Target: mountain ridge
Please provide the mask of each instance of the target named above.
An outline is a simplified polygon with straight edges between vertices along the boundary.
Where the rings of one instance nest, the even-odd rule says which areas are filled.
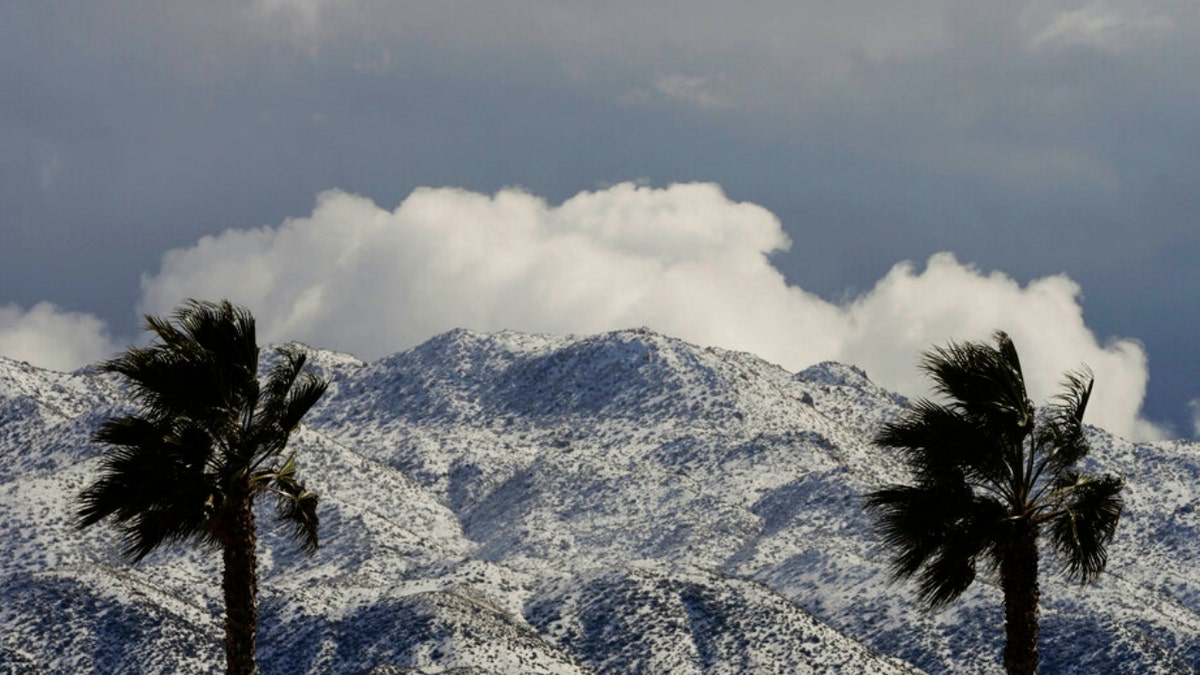
[[[498,672],[801,672],[909,670],[996,672],[1003,629],[998,594],[986,578],[946,612],[925,615],[914,608],[910,588],[892,583],[860,502],[864,490],[894,478],[901,465],[869,445],[870,432],[907,403],[852,366],[824,362],[794,374],[746,353],[703,348],[642,329],[579,337],[453,331],[372,364],[338,353],[314,349],[311,363],[334,383],[294,441],[303,473],[322,495],[322,550],[306,559],[265,524],[261,539],[264,673],[411,667],[427,672],[494,668]],[[21,597],[56,598],[46,621],[81,619],[59,579],[67,579],[79,599],[123,616],[158,618],[110,634],[91,624],[58,645],[39,647],[26,626],[41,601],[1,611],[0,665],[67,666],[60,655],[91,651],[97,669],[131,664],[128,652],[100,649],[105,640],[132,640],[163,657],[146,671],[213,672],[220,657],[216,562],[200,551],[175,548],[130,568],[117,559],[110,532],[69,530],[66,501],[85,485],[98,452],[86,437],[101,415],[125,405],[114,382],[89,371],[54,375],[0,359],[0,547],[8,561],[2,582]],[[1072,590],[1044,568],[1044,672],[1093,672],[1098,663],[1139,672],[1193,672],[1200,660],[1190,637],[1200,630],[1200,581],[1183,567],[1198,554],[1192,489],[1200,475],[1200,450],[1185,442],[1134,445],[1093,429],[1094,465],[1129,469],[1133,487],[1108,574],[1095,589]],[[193,655],[175,663],[166,660],[171,650]]]

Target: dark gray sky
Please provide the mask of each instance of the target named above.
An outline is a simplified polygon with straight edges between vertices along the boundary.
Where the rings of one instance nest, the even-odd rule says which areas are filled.
[[[919,271],[931,255],[947,250],[985,275],[996,270],[1020,283],[1064,273],[1080,285],[1084,320],[1102,346],[1113,337],[1139,339],[1150,362],[1145,416],[1191,435],[1190,401],[1200,396],[1197,361],[1200,191],[1200,81],[1192,73],[1200,55],[1200,10],[1194,2],[1108,1],[722,2],[503,3],[264,0],[249,3],[7,2],[0,6],[0,305],[9,304],[9,329],[41,302],[100,319],[116,343],[133,338],[146,299],[141,280],[161,273],[164,253],[229,229],[248,230],[312,214],[317,193],[338,187],[391,210],[421,185],[490,194],[513,185],[556,205],[578,193],[629,181],[660,188],[679,182],[716,182],[731,201],[756,203],[776,216],[793,244],[770,258],[789,284],[837,304],[869,292],[898,261],[912,260]]]

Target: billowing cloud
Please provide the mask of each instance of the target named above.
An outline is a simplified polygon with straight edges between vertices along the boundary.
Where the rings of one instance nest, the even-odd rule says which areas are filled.
[[[1009,333],[1019,350],[1032,399],[1043,402],[1057,392],[1063,374],[1085,364],[1095,373],[1097,385],[1086,420],[1130,438],[1154,438],[1161,432],[1138,417],[1148,381],[1147,358],[1140,344],[1131,340],[1113,340],[1102,345],[1084,323],[1078,285],[1064,275],[1046,277],[1022,286],[1000,272],[986,274],[958,262],[951,254],[935,254],[919,274],[910,263],[899,263],[870,291],[844,308],[849,330],[841,344],[840,360],[864,366],[876,381],[904,392],[920,392],[924,384],[915,367],[918,355],[930,346],[954,340],[984,339],[999,328]]]
[[[1054,391],[1063,372],[1087,362],[1099,380],[1088,421],[1123,435],[1147,439],[1158,431],[1138,416],[1148,377],[1145,353],[1138,343],[1122,339],[1101,344],[1084,323],[1077,285],[1065,276],[1050,276],[1023,286],[1001,273],[984,273],[945,254],[934,255],[922,271],[907,262],[897,265],[869,291],[842,304],[831,303],[788,283],[766,257],[791,245],[776,217],[759,206],[730,200],[713,184],[678,184],[659,190],[627,183],[573,197],[557,206],[517,188],[486,195],[458,189],[419,189],[391,212],[362,197],[334,190],[320,195],[312,215],[253,230],[231,230],[165,254],[159,273],[143,278],[142,311],[164,313],[185,297],[228,298],[249,306],[257,315],[263,340],[298,339],[372,359],[413,345],[453,327],[581,334],[642,325],[698,343],[748,351],[795,370],[828,358],[859,364],[879,383],[915,395],[927,390],[915,367],[921,350],[951,340],[982,339],[998,328],[1007,330],[1019,344],[1033,397],[1042,401]]]
[[[50,369],[69,371],[112,355],[117,350],[102,321],[94,315],[65,311],[49,303],[40,303],[27,310],[15,305],[0,306],[0,355]]]

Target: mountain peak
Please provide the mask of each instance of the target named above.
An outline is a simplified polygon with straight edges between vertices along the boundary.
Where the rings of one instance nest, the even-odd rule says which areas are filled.
[[[825,361],[809,367],[797,373],[796,378],[801,381],[819,383],[837,386],[862,387],[873,385],[866,372],[859,367],[834,361]]]

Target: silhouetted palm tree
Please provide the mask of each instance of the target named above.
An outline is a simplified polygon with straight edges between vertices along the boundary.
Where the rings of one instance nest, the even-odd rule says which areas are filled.
[[[1085,474],[1074,467],[1090,451],[1082,422],[1094,383],[1087,369],[1067,374],[1063,392],[1039,412],[1028,399],[1018,354],[1007,334],[997,332],[994,347],[985,343],[955,343],[926,352],[922,364],[945,403],[919,399],[901,418],[884,426],[874,439],[877,445],[898,450],[912,472],[913,483],[892,485],[871,493],[866,500],[885,544],[894,550],[893,571],[898,578],[916,578],[920,600],[930,609],[954,601],[975,579],[977,562],[999,575],[1005,603],[1005,667],[1009,673],[1035,673],[1038,663],[1038,534],[1043,531],[1071,579],[1086,584],[1100,575],[1123,507],[1121,478]]]
[[[254,673],[257,620],[256,537],[253,504],[257,495],[268,494],[275,498],[279,517],[289,525],[294,538],[308,554],[318,547],[317,497],[297,479],[295,456],[282,455],[291,432],[326,390],[327,382],[302,369],[307,358],[301,349],[286,346],[261,382],[254,320],[249,312],[226,301],[219,303],[186,301],[169,320],[146,316],[146,327],[156,338],[149,347],[131,347],[99,368],[123,376],[138,407],[137,413],[107,418],[92,439],[107,446],[97,480],[80,494],[79,523],[81,529],[110,518],[123,537],[123,554],[137,562],[164,542],[192,540],[222,549],[227,668],[229,673]]]

